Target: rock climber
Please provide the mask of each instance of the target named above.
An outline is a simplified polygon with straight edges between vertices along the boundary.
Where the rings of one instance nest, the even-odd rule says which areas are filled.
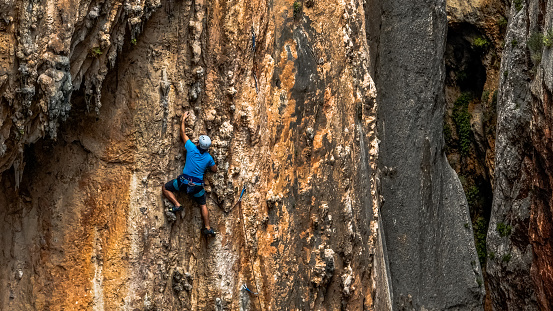
[[[208,210],[206,204],[206,198],[203,179],[205,171],[209,169],[213,172],[217,172],[217,167],[212,157],[207,151],[211,144],[211,139],[205,135],[200,135],[198,146],[193,143],[185,133],[185,120],[190,113],[184,111],[181,122],[181,137],[184,143],[187,152],[185,166],[181,175],[162,186],[162,192],[165,197],[171,201],[174,205],[169,211],[175,213],[183,210],[183,208],[176,198],[175,192],[184,191],[194,199],[199,204],[204,227],[201,231],[204,235],[211,236],[215,235],[214,230],[210,227]]]

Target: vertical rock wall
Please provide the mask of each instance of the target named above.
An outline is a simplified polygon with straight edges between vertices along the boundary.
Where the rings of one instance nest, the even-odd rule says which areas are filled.
[[[88,110],[99,111],[102,83],[109,69],[113,69],[126,37],[134,38],[139,33],[144,22],[161,3],[157,0],[149,1],[68,1],[0,1],[0,171],[6,170],[16,161],[18,170],[22,171],[22,154],[25,145],[36,141],[47,134],[52,138],[56,138],[59,121],[67,118],[72,105],[71,97],[73,90],[82,89],[86,95],[86,106]]]
[[[378,295],[386,303],[386,290],[373,286],[374,270],[386,276],[386,269],[374,265],[378,220],[376,112],[375,89],[372,79],[365,21],[366,14],[363,2],[279,2],[156,2],[137,3],[101,2],[41,3],[32,5],[41,12],[51,6],[50,15],[35,14],[27,18],[38,24],[54,19],[51,38],[73,32],[64,42],[59,53],[42,61],[60,58],[60,63],[33,67],[27,62],[32,78],[25,80],[25,69],[11,75],[23,62],[12,56],[2,58],[10,78],[1,80],[3,120],[2,146],[7,146],[1,168],[13,167],[1,174],[0,209],[1,224],[0,287],[9,289],[0,295],[0,309],[35,310],[111,310],[115,309],[144,310],[211,309],[221,310],[312,309],[368,309],[382,305],[372,299]],[[220,233],[210,240],[200,236],[201,221],[198,207],[184,195],[179,197],[186,207],[175,222],[167,222],[164,211],[167,206],[160,194],[161,185],[181,172],[185,154],[179,136],[179,120],[184,109],[193,112],[187,123],[188,134],[195,139],[205,132],[213,138],[212,153],[220,171],[207,177],[208,203],[212,224]],[[2,17],[10,22],[1,35],[11,40],[7,47],[17,50],[23,45],[15,35],[18,27],[27,27],[24,3],[11,1]],[[243,185],[248,188],[242,206],[231,209]],[[42,140],[29,147],[23,157],[23,148],[48,132],[58,140]],[[18,86],[40,89],[36,94],[18,92]],[[70,116],[57,131],[58,116]],[[245,284],[259,295],[251,295],[240,288]],[[43,49],[44,40],[29,46]],[[15,120],[20,120],[25,130],[20,132]]]
[[[506,51],[502,62],[499,95],[494,200],[488,236],[488,254],[494,254],[494,259],[487,261],[494,308],[500,310],[552,310],[553,285],[551,252],[552,216],[552,151],[551,128],[553,76],[551,45],[543,38],[553,38],[552,5],[551,1],[514,1],[510,10],[510,17],[506,39]]]
[[[466,200],[458,177],[449,165],[445,156],[442,128],[445,105],[444,94],[444,52],[447,20],[444,1],[380,1],[381,19],[375,80],[378,90],[379,109],[378,113],[380,148],[379,165],[382,170],[382,192],[385,201],[381,210],[389,262],[394,309],[403,310],[455,310],[482,309],[482,300],[484,292],[481,269],[476,255]]]

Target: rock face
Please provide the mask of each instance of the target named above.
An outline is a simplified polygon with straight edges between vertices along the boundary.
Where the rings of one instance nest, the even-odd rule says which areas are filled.
[[[115,66],[118,54],[121,50],[126,36],[134,39],[141,29],[144,22],[161,4],[159,0],[147,1],[47,1],[1,1],[0,6],[0,103],[0,172],[9,168],[16,159],[21,164],[24,145],[32,143],[47,133],[51,138],[56,138],[59,121],[66,119],[71,109],[71,97],[73,90],[81,90],[85,95],[87,109],[99,111],[102,85],[108,70]]]
[[[386,269],[374,265],[378,225],[377,153],[375,88],[370,73],[369,47],[365,38],[365,9],[362,2],[192,2],[39,2],[2,2],[2,35],[13,52],[3,59],[2,107],[2,169],[12,166],[1,175],[0,208],[1,225],[0,286],[9,289],[0,295],[0,309],[29,310],[151,310],[214,309],[218,310],[319,309],[371,309],[387,302],[385,291],[373,286],[374,270],[385,276]],[[212,224],[220,233],[209,240],[200,235],[201,222],[198,208],[188,197],[179,197],[186,207],[174,222],[167,221],[160,186],[181,172],[184,156],[178,127],[183,110],[192,111],[186,129],[193,139],[206,132],[213,139],[212,153],[220,172],[208,176],[208,203]],[[243,184],[248,188],[242,205],[232,209]],[[33,22],[37,24],[28,40],[17,36]],[[244,284],[259,295],[252,295],[241,289]],[[58,140],[38,138],[47,133]],[[68,116],[58,129],[58,118]],[[40,28],[49,29],[44,38]],[[54,50],[48,40],[58,44]],[[382,304],[372,298],[382,297]]]
[[[445,1],[256,1],[252,2],[162,1],[14,1],[0,2],[0,154],[0,277],[0,310],[180,310],[184,309],[249,310],[462,310],[482,308],[483,287],[462,185],[445,158],[443,135],[446,20]],[[214,144],[211,152],[220,171],[207,175],[208,210],[218,236],[209,239],[200,235],[201,219],[197,205],[184,195],[178,197],[186,209],[170,219],[165,214],[168,203],[160,194],[161,185],[180,174],[185,156],[178,129],[183,110],[192,112],[186,124],[188,136],[210,135]],[[244,184],[248,190],[241,205],[234,205]]]
[[[550,1],[513,2],[506,38],[506,51],[502,62],[499,95],[494,200],[488,236],[488,253],[494,253],[494,259],[487,262],[493,307],[499,310],[520,310],[521,306],[526,310],[552,310],[553,280],[551,271],[553,264],[551,236],[552,232],[552,145],[551,132],[553,124],[551,119],[552,113],[553,67],[550,41],[553,36],[552,27],[553,6]]]
[[[480,266],[476,255],[466,200],[458,178],[445,157],[442,125],[445,106],[444,93],[444,67],[443,54],[445,46],[446,22],[445,1],[383,1],[381,5],[382,18],[380,29],[380,39],[375,81],[378,87],[380,152],[378,165],[383,169],[382,192],[385,200],[381,210],[390,267],[393,302],[398,310],[456,310],[481,309],[484,291]]]

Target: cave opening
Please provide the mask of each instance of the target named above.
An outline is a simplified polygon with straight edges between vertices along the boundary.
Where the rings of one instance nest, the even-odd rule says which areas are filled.
[[[483,92],[487,77],[486,67],[484,66],[482,58],[490,44],[489,41],[474,25],[463,23],[456,25],[451,25],[448,29],[447,41],[445,53],[446,73],[446,86],[450,86],[457,87],[461,93],[469,92],[476,98],[480,98]]]

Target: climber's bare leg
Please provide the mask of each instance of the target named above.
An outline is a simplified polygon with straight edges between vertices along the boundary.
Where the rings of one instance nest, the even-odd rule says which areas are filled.
[[[209,218],[208,210],[206,205],[204,204],[205,205],[200,205],[201,213],[202,218],[204,225],[205,228],[210,229]]]
[[[170,191],[166,189],[164,185],[162,185],[162,191],[163,195],[173,203],[175,207],[177,207],[181,205],[177,200],[176,197],[173,192]]]

